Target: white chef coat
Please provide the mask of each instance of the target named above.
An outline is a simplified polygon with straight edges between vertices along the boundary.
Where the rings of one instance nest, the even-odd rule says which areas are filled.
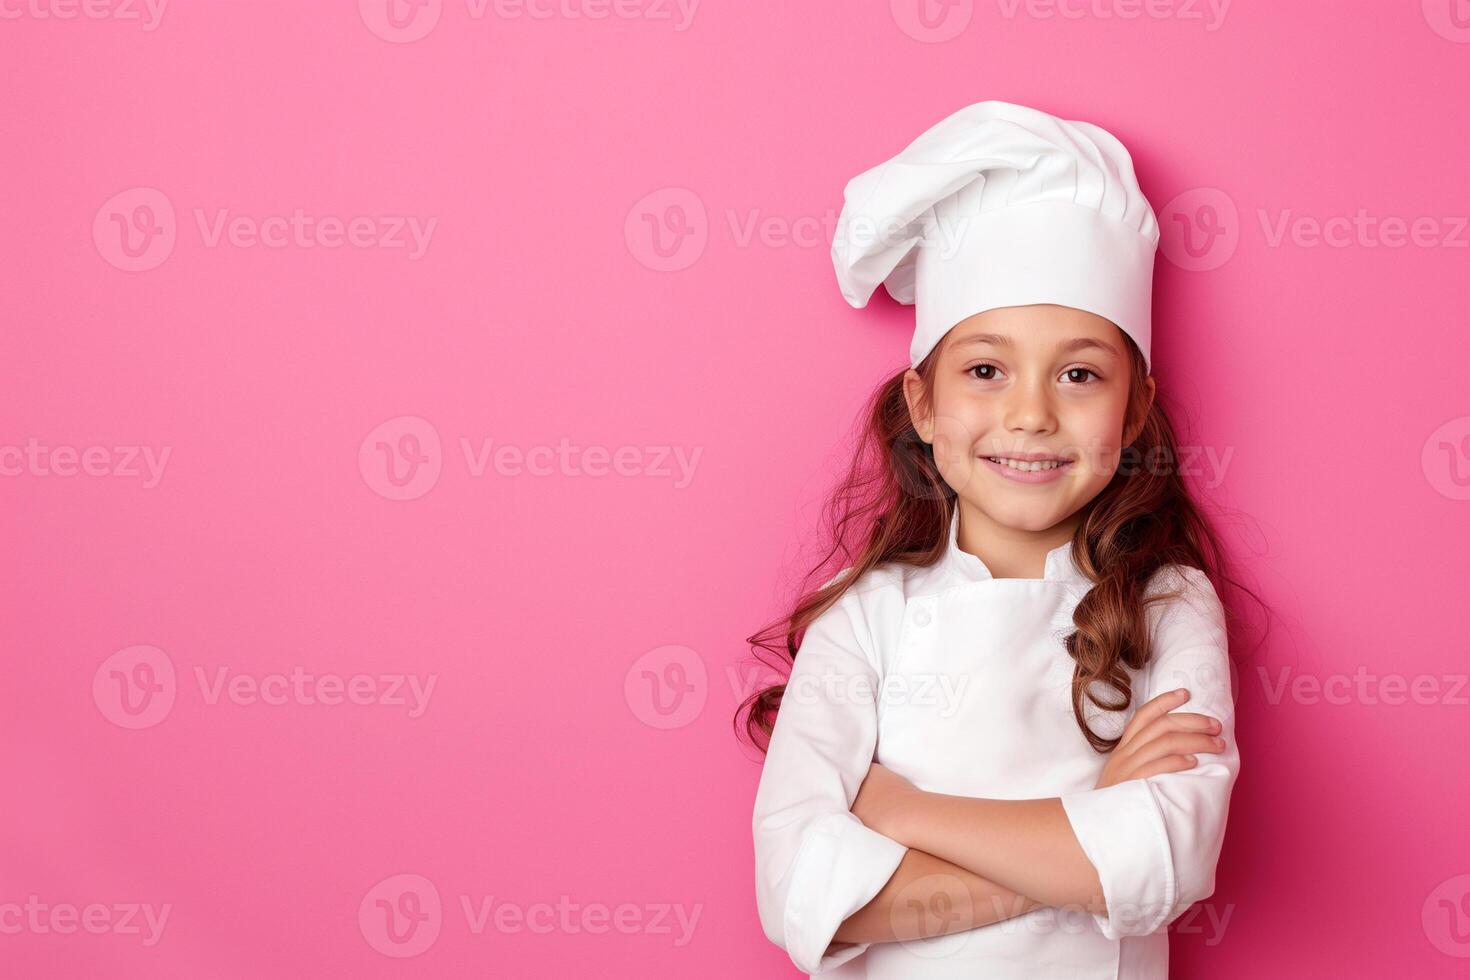
[[[1166,691],[1186,686],[1192,697],[1177,709],[1218,717],[1225,749],[1199,756],[1194,768],[1093,789],[1107,757],[1092,750],[1074,719],[1069,694],[1074,664],[1063,645],[1077,603],[1092,585],[1072,561],[1070,543],[1047,553],[1043,579],[995,579],[980,558],[959,548],[957,505],[943,558],[923,569],[893,563],[871,571],[809,625],[795,660],[758,784],[753,815],[757,907],[764,932],[803,972],[844,980],[1035,980],[1152,980],[1168,976],[1167,926],[1193,903],[1212,894],[1230,794],[1239,766],[1223,609],[1207,576],[1192,567],[1168,565],[1150,582],[1150,592],[1185,587],[1185,596],[1146,607],[1153,649],[1150,665],[1133,674],[1133,702],[1124,713],[1086,708],[1093,730],[1114,737],[1141,704]],[[880,762],[924,790],[979,798],[1016,799],[1059,797],[1085,854],[1097,868],[1109,914],[1045,907],[989,925],[926,939],[829,947],[838,925],[877,894],[899,865],[906,846],[863,825],[849,810],[872,761]]]

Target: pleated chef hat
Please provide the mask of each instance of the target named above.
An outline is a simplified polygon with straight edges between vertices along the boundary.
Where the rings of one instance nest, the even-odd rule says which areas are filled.
[[[953,326],[969,316],[997,307],[1049,303],[1079,308],[1108,318],[1135,341],[1150,364],[1152,275],[1160,231],[1153,210],[1139,188],[1128,151],[1114,136],[1092,123],[1059,119],[1036,109],[994,100],[969,105],[935,124],[894,157],[848,181],[831,253],[843,296],[855,308],[864,308],[880,281],[898,303],[915,305],[915,328],[909,354],[915,368]]]

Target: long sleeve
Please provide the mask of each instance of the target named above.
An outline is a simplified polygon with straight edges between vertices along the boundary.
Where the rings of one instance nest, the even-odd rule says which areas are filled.
[[[1219,753],[1201,753],[1194,768],[1130,780],[1100,789],[1063,794],[1061,801],[1082,848],[1098,872],[1109,914],[1093,919],[1107,938],[1148,934],[1167,926],[1192,905],[1214,893],[1216,865],[1225,833],[1230,794],[1239,770],[1239,754],[1235,739],[1234,710],[1223,608],[1208,577],[1196,568],[1175,565],[1176,575],[1160,575],[1164,588],[1184,587],[1185,596],[1148,606],[1154,641],[1153,659],[1145,690],[1135,693],[1135,706],[1175,688],[1188,688],[1191,699],[1175,710],[1210,715],[1220,720],[1225,747]]]
[[[759,915],[766,937],[786,950],[795,965],[808,975],[828,971],[860,955],[871,944],[846,944],[829,951],[835,929],[849,916],[868,903],[895,872],[908,848],[866,826],[849,810],[874,758],[877,738],[876,698],[880,688],[867,634],[850,592],[812,622],[803,636],[779,710],[755,798],[753,821],[756,895]]]

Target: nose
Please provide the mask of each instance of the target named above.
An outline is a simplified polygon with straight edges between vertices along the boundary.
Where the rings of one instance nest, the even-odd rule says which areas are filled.
[[[1021,380],[1011,386],[1004,407],[1003,421],[1007,431],[1017,435],[1033,433],[1045,434],[1054,430],[1056,426],[1056,413],[1051,391],[1044,378],[1034,377]]]

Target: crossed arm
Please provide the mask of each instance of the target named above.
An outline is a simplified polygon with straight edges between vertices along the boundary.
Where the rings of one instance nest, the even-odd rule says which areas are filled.
[[[1022,800],[976,799],[923,792],[874,762],[878,746],[878,719],[870,708],[822,696],[826,676],[877,685],[881,679],[860,608],[849,602],[836,603],[809,625],[772,734],[752,815],[758,911],[764,933],[809,974],[849,962],[868,943],[920,939],[989,925],[1043,907],[1071,905],[1090,912],[1096,926],[1108,939],[1151,933],[1212,892],[1232,783],[1240,766],[1236,746],[1212,747],[1212,734],[1234,735],[1224,611],[1202,571],[1182,572],[1201,597],[1168,604],[1150,621],[1155,653],[1143,690],[1154,693],[1171,677],[1192,686],[1204,715],[1167,711],[1189,701],[1183,689],[1159,695],[1139,708],[1125,727],[1122,741],[1106,756],[1095,788],[1078,787],[1057,797]]]
[[[1099,875],[1078,840],[1059,797],[1023,800],[993,800],[924,792],[880,764],[873,764],[851,810],[866,826],[910,848],[895,873],[874,898],[840,924],[833,940],[844,942],[881,942],[919,938],[991,924],[1045,906],[1076,908],[1106,916],[1107,907]],[[1216,738],[1220,723],[1207,715],[1168,710],[1186,701],[1189,693],[1182,689],[1165,693],[1144,704],[1131,719],[1098,780],[1097,788],[1161,773],[1181,771],[1196,764],[1195,752],[1219,752],[1223,743]],[[936,901],[946,909],[938,929],[929,927]]]

